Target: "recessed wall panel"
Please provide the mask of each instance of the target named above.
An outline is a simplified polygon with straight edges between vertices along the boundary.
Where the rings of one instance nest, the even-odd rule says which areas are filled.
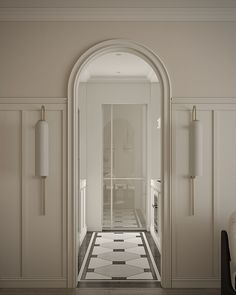
[[[44,217],[42,209],[42,190],[40,177],[35,177],[35,125],[40,118],[40,111],[27,111],[25,114],[25,161],[25,181],[24,212],[23,226],[24,228],[24,236],[23,275],[26,277],[62,277],[63,275],[63,192],[62,164],[63,158],[62,145],[62,111],[46,111],[46,117],[49,127],[49,175],[46,179],[46,188],[45,205],[46,211]]]
[[[212,172],[213,140],[212,112],[206,110],[198,111],[198,119],[203,123],[203,176],[195,178],[194,197],[194,215],[191,217],[191,193],[190,170],[190,132],[191,110],[182,109],[184,110],[179,109],[173,112],[173,145],[172,149],[173,157],[173,172],[172,185],[173,191],[172,200],[173,204],[172,211],[172,222],[173,232],[172,230],[173,244],[172,250],[173,258],[172,269],[173,279],[200,279],[209,278],[214,276],[213,271],[214,264],[213,257],[214,226],[213,205],[213,187]]]
[[[4,111],[0,110],[0,232],[1,236],[0,249],[0,277],[19,277],[21,268],[21,111]]]
[[[228,224],[230,215],[236,210],[236,159],[235,155],[236,149],[236,138],[235,134],[236,122],[236,110],[229,110],[231,111],[221,110],[217,111],[216,115],[217,133],[217,156],[216,154],[218,160],[217,165],[217,173],[218,201],[218,205],[219,233],[221,229],[228,230]]]

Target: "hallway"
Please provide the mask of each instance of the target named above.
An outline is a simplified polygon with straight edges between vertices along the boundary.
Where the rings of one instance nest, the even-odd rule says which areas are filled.
[[[127,287],[131,284],[137,286],[137,282],[143,286],[148,287],[160,287],[160,254],[149,232],[131,231],[122,232],[118,231],[112,232],[108,231],[102,232],[89,232],[86,237],[80,249],[79,256],[79,281],[78,286],[81,287],[85,286],[89,287],[93,286],[102,287],[114,287],[118,284]]]

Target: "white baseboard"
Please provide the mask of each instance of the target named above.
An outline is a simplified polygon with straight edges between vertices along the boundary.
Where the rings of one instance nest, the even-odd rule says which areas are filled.
[[[79,245],[81,245],[86,235],[87,231],[87,227],[84,227],[79,234]]]
[[[218,288],[216,289],[220,288],[220,279],[212,279],[208,278],[210,279],[172,279],[172,288]]]
[[[150,228],[150,232],[155,243],[160,253],[161,253],[161,245],[160,240],[157,235],[154,229],[153,225],[151,225]]]
[[[1,278],[0,281],[0,288],[67,288],[67,280],[64,278],[40,279],[42,278],[37,279],[37,278],[32,279],[20,278]]]
[[[96,226],[98,227],[92,226],[88,226],[87,229],[87,231],[93,231],[91,232],[95,231],[99,232],[102,231],[102,226]]]

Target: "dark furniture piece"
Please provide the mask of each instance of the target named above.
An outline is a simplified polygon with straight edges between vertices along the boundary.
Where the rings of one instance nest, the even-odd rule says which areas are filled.
[[[231,261],[229,245],[228,236],[227,232],[223,230],[221,233],[221,295],[236,295],[236,291],[233,289],[231,281],[230,262]]]

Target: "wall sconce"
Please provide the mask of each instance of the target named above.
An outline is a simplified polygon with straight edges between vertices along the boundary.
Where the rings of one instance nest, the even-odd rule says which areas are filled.
[[[46,178],[49,174],[49,131],[48,124],[45,120],[45,106],[41,106],[41,120],[38,121],[35,128],[35,175],[41,177],[41,182],[42,204],[42,215],[46,215],[46,209],[45,202],[46,196],[45,188],[46,182]]]
[[[197,176],[201,176],[202,174],[202,166],[203,150],[202,145],[203,147],[202,130],[202,125],[201,123],[198,119],[197,121],[196,106],[193,106],[192,113],[192,120],[190,128],[191,143],[190,148],[190,167],[191,189],[191,213],[190,215],[194,216],[194,181]]]

